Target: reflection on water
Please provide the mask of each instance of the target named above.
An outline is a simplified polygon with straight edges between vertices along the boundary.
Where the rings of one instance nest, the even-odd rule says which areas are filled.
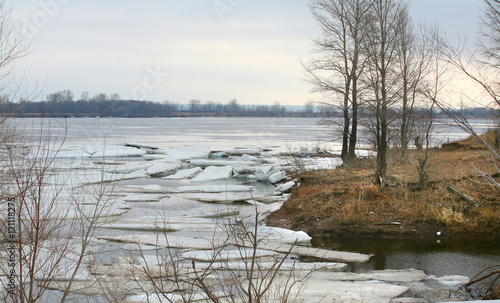
[[[364,272],[370,270],[395,269],[404,269],[411,268],[424,270],[426,274],[439,276],[448,275],[462,275],[471,278],[485,268],[494,265],[500,264],[500,243],[483,241],[441,240],[422,240],[376,239],[357,239],[347,238],[343,239],[335,238],[324,238],[316,237],[312,239],[313,246],[331,248],[336,250],[360,252],[373,255],[369,262],[357,265],[353,265],[352,270],[356,272]]]

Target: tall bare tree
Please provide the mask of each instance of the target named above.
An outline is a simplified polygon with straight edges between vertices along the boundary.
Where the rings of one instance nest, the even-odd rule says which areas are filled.
[[[377,168],[375,177],[376,183],[382,186],[387,185],[387,170],[388,164],[387,159],[389,143],[389,125],[391,121],[389,114],[390,107],[396,104],[400,94],[401,88],[400,84],[401,74],[398,64],[398,56],[399,46],[401,42],[401,23],[408,18],[408,4],[400,0],[375,0],[371,12],[371,19],[369,25],[368,45],[369,67],[369,72],[367,75],[367,80],[371,94],[370,104],[373,108],[376,116],[375,131],[377,154]]]
[[[364,49],[366,45],[366,28],[368,13],[372,5],[372,1],[356,0],[315,0],[310,5],[311,12],[322,29],[322,36],[314,41],[318,57],[307,64],[303,64],[308,81],[313,84],[315,92],[331,94],[335,98],[340,97],[340,105],[343,115],[343,124],[339,127],[342,135],[342,148],[341,157],[345,164],[355,159],[355,152],[358,129],[358,111],[360,103],[361,84],[360,77],[365,66],[366,60]]]
[[[481,38],[477,49],[470,49],[464,44],[457,47],[442,39],[439,40],[439,50],[445,62],[461,76],[465,76],[475,87],[469,91],[459,91],[458,94],[463,104],[468,103],[474,103],[497,111],[500,110],[500,49],[499,45],[500,37],[500,0],[484,0],[485,8],[480,33]],[[445,97],[434,99],[435,104],[452,119],[461,128],[477,140],[482,143],[489,153],[489,160],[494,170],[500,173],[499,165],[500,157],[498,149],[487,142],[476,132],[461,108],[456,108],[457,105]],[[479,172],[484,176],[487,183],[500,188],[499,182],[489,174],[485,172]],[[469,92],[473,90],[474,96]]]
[[[400,34],[398,60],[401,73],[401,100],[399,105],[400,111],[399,143],[401,150],[401,160],[406,161],[409,144],[413,135],[414,110],[417,105],[417,101],[420,95],[421,87],[429,72],[429,67],[431,55],[431,46],[427,37],[430,32],[422,26],[418,31],[408,14],[402,14],[398,30]]]

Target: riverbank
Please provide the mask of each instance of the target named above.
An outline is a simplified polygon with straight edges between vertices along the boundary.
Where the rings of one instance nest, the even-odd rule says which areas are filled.
[[[375,168],[375,159],[361,159],[354,168],[306,172],[300,175],[300,185],[292,194],[289,200],[278,210],[268,216],[267,223],[272,226],[277,226],[304,231],[313,236],[334,236],[368,238],[437,238],[473,239],[496,240],[500,239],[500,192],[498,187],[488,185],[481,173],[487,172],[499,183],[500,175],[484,150],[466,148],[462,147],[458,148],[436,149],[430,151],[430,157],[427,163],[427,180],[423,186],[419,185],[418,160],[421,154],[415,150],[411,150],[406,164],[396,160],[396,151],[393,151],[392,163],[387,171],[393,186],[382,188],[372,185]]]

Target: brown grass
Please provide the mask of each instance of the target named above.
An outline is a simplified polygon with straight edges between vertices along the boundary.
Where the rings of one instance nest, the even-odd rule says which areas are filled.
[[[373,185],[374,165],[366,161],[362,163],[361,168],[339,169],[328,171],[308,172],[301,175],[301,184],[282,208],[268,217],[268,224],[304,230],[314,235],[335,235],[405,237],[423,237],[436,236],[436,231],[441,231],[442,237],[500,239],[500,189],[480,183],[484,180],[479,174],[479,170],[486,171],[492,174],[497,173],[482,150],[436,150],[431,151],[428,182],[424,188],[418,188],[418,175],[416,167],[418,162],[418,151],[411,151],[409,160],[403,164],[395,161],[390,165],[389,174],[394,186],[383,188]],[[477,201],[480,206],[476,208],[466,203],[456,194],[447,189],[447,183],[452,183]],[[500,176],[496,175],[497,181],[500,181]]]

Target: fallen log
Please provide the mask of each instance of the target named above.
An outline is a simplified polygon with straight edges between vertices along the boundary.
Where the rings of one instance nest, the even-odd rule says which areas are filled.
[[[454,185],[450,183],[447,184],[447,189],[452,192],[456,194],[463,200],[473,207],[478,207],[479,205],[477,201],[472,197],[464,192]]]

